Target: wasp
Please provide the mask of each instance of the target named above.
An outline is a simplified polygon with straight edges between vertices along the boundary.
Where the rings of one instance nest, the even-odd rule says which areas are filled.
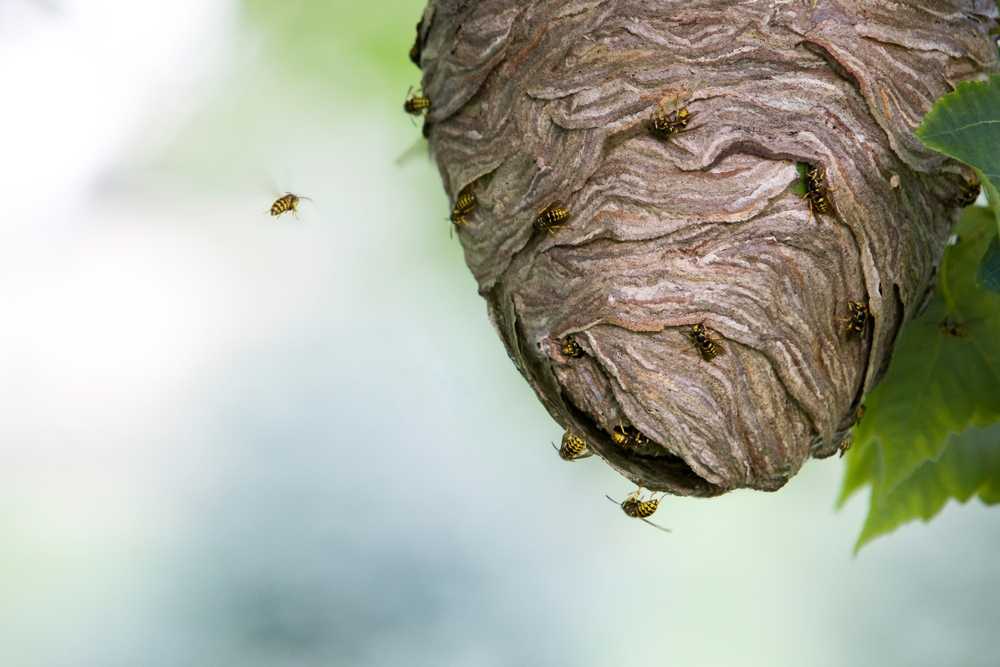
[[[611,437],[613,442],[617,445],[625,449],[632,449],[647,444],[651,441],[637,429],[633,426],[618,425],[612,430]]]
[[[467,221],[466,216],[471,215],[477,207],[478,203],[476,196],[471,190],[472,184],[469,184],[460,191],[453,207],[450,219],[457,226],[464,225]]]
[[[978,180],[973,180],[964,185],[960,193],[956,198],[955,203],[956,206],[962,208],[970,206],[976,202],[979,197],[981,190],[981,186]]]
[[[839,447],[839,457],[843,457],[846,452],[852,447],[854,435],[853,430],[844,438]],[[860,423],[864,416],[866,411],[865,404],[860,404],[855,413],[855,418],[853,426],[855,427]]]
[[[587,443],[583,438],[566,430],[561,440],[561,446],[557,450],[560,457],[564,460],[571,461],[591,456],[592,454]],[[553,447],[555,448],[554,442]]]
[[[424,96],[418,92],[413,94],[411,88],[405,101],[403,107],[405,112],[414,116],[418,116],[431,108],[431,102],[429,98]]]
[[[849,316],[841,320],[845,325],[846,334],[848,337],[853,336],[863,337],[867,332],[870,321],[872,318],[869,308],[865,303],[852,301],[848,301],[848,308]]]
[[[853,443],[853,434],[848,434],[841,443],[839,447],[839,457],[842,458],[847,451],[852,447]]]
[[[805,175],[804,180],[806,191],[802,198],[806,199],[811,214],[816,217],[822,214],[828,214],[831,210],[831,206],[829,198],[829,189],[826,184],[825,174],[818,167],[810,166]]]
[[[692,116],[686,106],[682,106],[669,112],[662,104],[656,107],[649,118],[648,126],[651,133],[658,138],[665,140],[682,131],[686,128]]]
[[[295,217],[297,217],[298,206],[301,200],[312,201],[310,198],[290,193],[286,193],[273,202],[269,210],[271,216],[277,217],[287,212],[292,212]]]
[[[567,336],[562,339],[561,347],[561,351],[563,355],[569,358],[578,358],[584,355],[582,347],[577,343],[573,336]]]
[[[539,232],[546,232],[553,234],[564,226],[571,214],[561,203],[555,202],[545,207],[536,217],[533,224],[535,230]]]
[[[939,331],[944,335],[952,337],[961,338],[965,337],[967,334],[966,326],[962,323],[946,318],[939,325]]]
[[[660,500],[651,496],[645,499],[641,499],[641,487],[628,496],[625,500],[620,503],[609,496],[605,495],[610,501],[620,506],[623,511],[627,516],[639,519],[648,524],[656,528],[665,532],[671,532],[670,530],[648,520],[648,518],[656,512],[658,508]]]
[[[810,165],[804,177],[807,193],[821,191],[825,185],[825,174],[817,167]]]
[[[705,361],[711,361],[725,352],[721,345],[711,338],[703,323],[692,325],[692,327],[688,334],[689,338]]]
[[[409,58],[416,66],[420,67],[421,54],[423,46],[421,36],[421,32],[423,21],[423,19],[416,24],[416,36],[415,41],[409,52]]]

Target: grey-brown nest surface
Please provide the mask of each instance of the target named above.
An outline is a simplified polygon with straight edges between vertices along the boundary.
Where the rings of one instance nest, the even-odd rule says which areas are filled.
[[[821,0],[554,1],[431,0],[421,21],[419,58],[430,146],[452,203],[465,191],[476,198],[472,211],[457,217],[458,237],[507,352],[553,417],[623,475],[646,488],[706,497],[737,488],[778,489],[811,457],[830,456],[854,421],[859,404],[886,368],[899,329],[925,302],[969,172],[920,145],[912,132],[934,101],[960,81],[998,71],[996,49],[988,34],[998,18],[994,0],[835,1]],[[538,225],[539,214],[552,204],[570,215],[560,226]],[[613,437],[616,427],[640,435],[623,443]]]

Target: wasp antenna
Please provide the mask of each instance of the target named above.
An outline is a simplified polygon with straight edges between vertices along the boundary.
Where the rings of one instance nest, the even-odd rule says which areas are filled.
[[[550,441],[550,443],[554,450],[558,452],[560,451],[559,447],[558,447],[554,444],[555,443]]]
[[[620,506],[622,504],[618,501],[617,501],[606,494],[605,496],[607,499],[615,504]]]

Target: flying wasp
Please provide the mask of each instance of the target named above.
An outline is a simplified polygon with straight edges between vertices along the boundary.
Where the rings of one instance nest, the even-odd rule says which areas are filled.
[[[692,327],[688,334],[689,338],[705,361],[711,361],[725,352],[721,345],[711,338],[703,323],[692,325]]]
[[[671,532],[670,530],[648,520],[648,518],[656,512],[658,508],[660,500],[651,496],[645,499],[641,499],[641,487],[628,496],[625,500],[620,503],[609,496],[605,495],[610,501],[620,506],[624,513],[628,516],[633,518],[637,518],[654,527],[665,532]]]
[[[561,353],[568,358],[578,358],[584,355],[582,347],[576,341],[572,335],[568,335],[562,339],[561,346]]]
[[[841,321],[845,323],[845,332],[848,337],[855,336],[862,337],[866,334],[872,316],[868,307],[865,303],[853,301],[848,301],[848,310],[849,314],[847,318],[842,318]]]
[[[650,132],[659,139],[665,140],[686,129],[692,115],[685,105],[669,111],[661,104],[656,107],[649,118],[648,125]]]
[[[431,106],[431,102],[429,98],[423,95],[418,92],[414,93],[412,87],[408,92],[408,96],[404,103],[403,107],[405,112],[414,116],[418,116],[429,110]]]
[[[825,175],[821,169],[811,165],[803,178],[805,185],[806,192],[803,196],[806,200],[812,216],[818,218],[819,215],[831,212],[831,206],[829,198],[829,189],[826,183],[826,179]]]
[[[533,224],[535,230],[539,232],[546,232],[553,234],[564,226],[571,214],[561,203],[555,202],[545,207],[536,217]]]
[[[309,198],[291,193],[286,193],[274,201],[269,210],[270,215],[276,217],[288,212],[292,212],[295,217],[298,218],[298,206],[301,200],[309,201],[313,201]]]
[[[567,430],[562,437],[560,447],[556,448],[553,442],[553,447],[557,449],[560,457],[564,460],[571,461],[591,456],[592,454],[585,440],[581,437],[574,434]]]

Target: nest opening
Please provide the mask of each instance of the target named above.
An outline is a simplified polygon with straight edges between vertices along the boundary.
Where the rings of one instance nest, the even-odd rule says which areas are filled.
[[[575,429],[582,433],[592,449],[637,484],[652,491],[666,491],[676,495],[713,496],[723,494],[725,489],[709,482],[697,474],[682,458],[660,445],[662,453],[655,456],[644,455],[622,448],[614,443],[609,433],[602,429],[592,417],[575,406],[564,393],[564,402],[573,418]]]

